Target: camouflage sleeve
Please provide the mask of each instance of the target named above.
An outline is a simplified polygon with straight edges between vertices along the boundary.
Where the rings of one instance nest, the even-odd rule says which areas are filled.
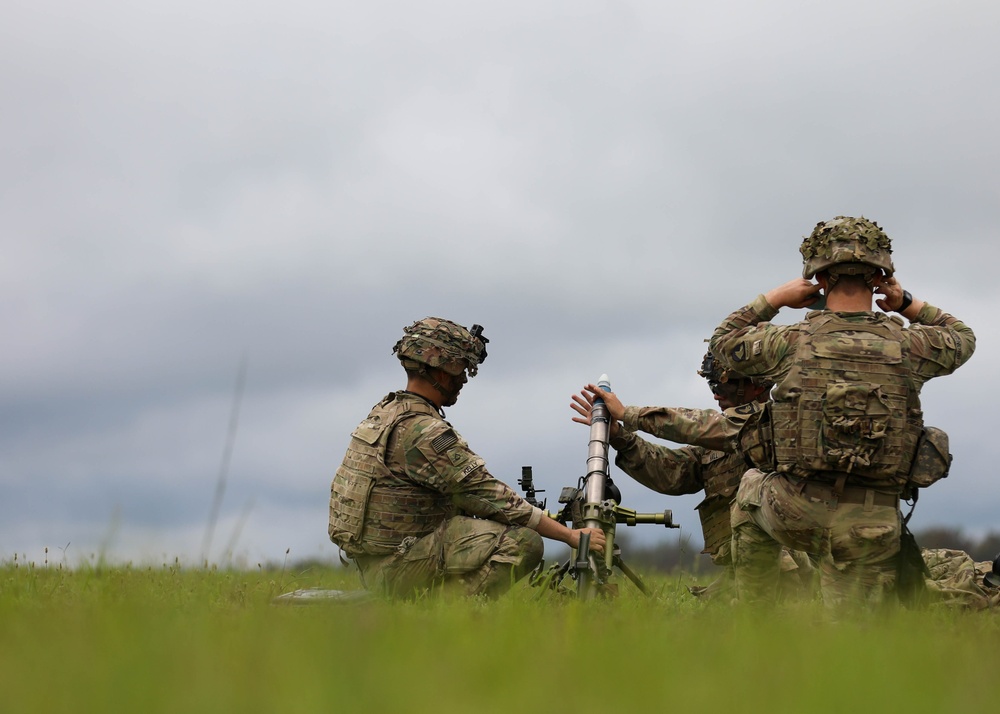
[[[507,524],[522,525],[533,528],[542,516],[542,512],[529,504],[508,486],[492,476],[486,468],[484,460],[472,451],[464,439],[445,421],[428,418],[417,418],[410,421],[399,442],[400,451],[404,455],[407,475],[415,482],[438,492],[450,495],[454,504],[463,513]]]
[[[763,295],[759,295],[753,302],[731,314],[716,328],[710,341],[710,349],[721,366],[748,376],[764,376],[778,381],[783,376],[783,359],[793,348],[795,334],[793,326],[772,325],[769,321],[779,312],[767,302]]]
[[[630,407],[625,408],[624,423],[627,430],[644,432],[660,438],[683,444],[694,445],[716,450],[725,450],[738,431],[724,415],[716,410],[661,407]]]
[[[923,307],[906,331],[910,359],[917,376],[923,380],[952,373],[972,356],[976,345],[975,335],[969,327],[951,315],[925,302]]]
[[[510,525],[519,525],[534,529],[543,516],[543,512],[527,503],[519,494],[502,482],[492,476],[483,468],[472,474],[462,482],[459,489],[453,493],[453,503],[464,513]]]
[[[615,440],[616,450],[615,464],[623,471],[639,483],[657,492],[669,495],[679,495],[697,493],[704,488],[702,469],[701,450],[695,447],[686,447],[675,449],[650,443],[629,432]]]

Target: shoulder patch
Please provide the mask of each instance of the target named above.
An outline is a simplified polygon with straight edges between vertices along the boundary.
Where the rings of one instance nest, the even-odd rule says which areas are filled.
[[[450,448],[458,442],[458,438],[454,431],[449,429],[432,440],[431,445],[435,452],[439,454],[442,453]]]
[[[734,362],[741,362],[745,361],[747,357],[746,353],[746,349],[745,345],[741,343],[736,346],[731,352],[731,356]]]

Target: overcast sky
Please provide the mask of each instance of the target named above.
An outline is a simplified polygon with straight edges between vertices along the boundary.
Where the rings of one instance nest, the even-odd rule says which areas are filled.
[[[587,429],[570,421],[569,395],[605,371],[626,404],[712,407],[711,393],[696,373],[708,335],[729,312],[802,271],[798,245],[818,220],[862,214],[879,222],[893,240],[897,277],[909,291],[966,321],[978,334],[978,353],[962,370],[923,388],[926,420],[951,434],[953,474],[923,495],[911,526],[952,525],[974,535],[1000,529],[990,408],[996,403],[998,264],[1000,5],[994,2],[597,2],[264,2],[263,1],[5,2],[0,32],[0,329],[0,559],[89,560],[260,562],[337,555],[326,534],[329,485],[354,426],[383,395],[405,383],[391,348],[409,322],[432,314],[486,327],[490,357],[447,416],[499,478],[513,484],[527,464],[551,501],[586,471]],[[615,470],[627,506],[652,511],[671,508],[695,548],[702,546],[693,497],[669,498],[646,491]],[[247,368],[220,516],[205,550],[243,360]],[[777,322],[800,320],[803,311],[783,311]],[[643,538],[678,538],[658,528]]]

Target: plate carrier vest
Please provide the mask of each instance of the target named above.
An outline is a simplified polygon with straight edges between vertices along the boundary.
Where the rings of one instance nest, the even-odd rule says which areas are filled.
[[[705,485],[705,498],[696,506],[701,523],[705,545],[702,552],[712,555],[714,559],[724,544],[729,541],[731,536],[730,517],[730,505],[743,474],[748,468],[741,455],[708,450],[702,467]]]
[[[441,420],[440,415],[422,399],[401,393],[392,393],[375,406],[369,415],[354,431],[343,462],[336,472],[331,488],[329,536],[347,555],[387,555],[393,553],[404,539],[409,537],[420,538],[431,533],[449,514],[450,498],[417,484],[405,485],[399,483],[400,478],[391,472],[385,462],[388,439],[395,427],[406,419],[424,415]]]
[[[902,350],[904,334],[901,321],[877,313],[866,321],[849,321],[831,312],[810,313],[795,355],[795,366],[776,388],[770,410],[776,470],[807,478],[816,476],[816,472],[849,473],[851,482],[869,485],[899,486],[906,482],[922,427],[922,413],[907,357]]]

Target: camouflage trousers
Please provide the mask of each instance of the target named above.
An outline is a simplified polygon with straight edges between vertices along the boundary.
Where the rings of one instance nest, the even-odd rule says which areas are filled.
[[[776,600],[781,547],[804,551],[819,565],[820,589],[825,605],[836,607],[852,604],[881,602],[894,583],[901,528],[898,503],[884,504],[893,498],[877,494],[866,489],[850,488],[852,495],[868,494],[864,503],[843,503],[834,495],[831,488],[776,473],[767,474],[752,468],[744,475],[731,511],[733,557],[738,599],[748,602],[772,602]]]
[[[725,537],[712,537],[703,520],[703,531],[706,543],[706,549],[701,552],[709,555],[714,565],[723,568],[723,572],[707,586],[688,586],[689,592],[702,599],[718,599],[728,602],[737,597],[732,555],[732,536],[729,521],[732,502],[723,504],[726,518],[723,524]],[[811,599],[817,591],[817,571],[806,553],[799,551],[793,551],[783,547],[779,557],[779,571],[777,591],[777,600]],[[707,544],[711,540],[717,543],[710,549]]]
[[[817,592],[817,570],[805,553],[782,548],[779,558],[779,570],[776,597],[779,602],[797,600],[811,600]],[[718,599],[728,602],[736,597],[735,575],[731,559],[724,562],[714,564],[723,566],[723,573],[707,586],[689,586],[688,591],[700,599]],[[725,550],[727,557],[730,552],[728,544]]]
[[[446,591],[463,595],[483,595],[494,598],[507,591],[511,585],[535,568],[542,559],[544,549],[541,537],[531,529],[461,516],[446,519],[433,533],[418,539],[408,538],[400,545],[395,554],[376,558],[357,558],[363,584],[369,590],[391,597],[410,597],[426,590],[439,587]]]

